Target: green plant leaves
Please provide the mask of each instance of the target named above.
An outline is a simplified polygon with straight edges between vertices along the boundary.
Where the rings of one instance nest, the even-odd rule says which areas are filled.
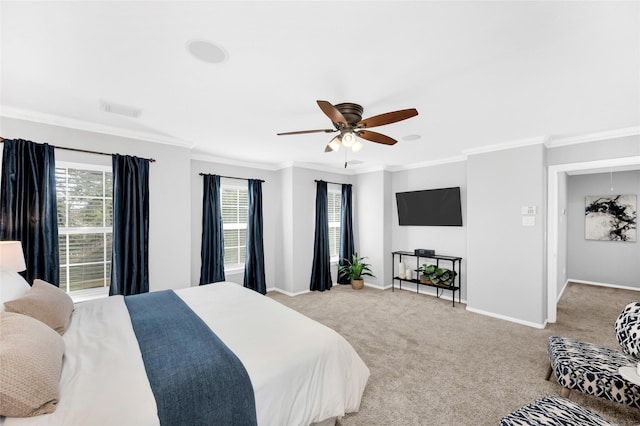
[[[434,264],[423,264],[416,271],[422,274],[426,279],[430,281],[434,284],[439,284],[452,285],[454,279],[457,274],[456,272],[448,269],[438,267]]]
[[[357,252],[355,252],[350,259],[345,258],[343,259],[344,265],[339,266],[338,271],[341,277],[348,277],[350,280],[359,279],[363,276],[370,276],[374,277],[370,268],[372,266],[364,261],[368,257],[359,257]]]

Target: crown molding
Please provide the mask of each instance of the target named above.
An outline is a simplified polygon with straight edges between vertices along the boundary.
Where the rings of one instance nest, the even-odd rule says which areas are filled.
[[[269,163],[259,163],[217,156],[204,153],[193,152],[189,156],[190,160],[202,161],[234,166],[251,168],[269,171],[277,171],[282,168],[277,165]]]
[[[538,136],[536,137],[526,138],[497,144],[487,145],[481,147],[465,150],[462,151],[465,156],[474,155],[484,153],[499,151],[510,149],[523,147],[540,144],[546,144],[550,138],[547,136]]]
[[[42,113],[35,112],[12,107],[2,106],[0,110],[0,116],[43,124],[51,125],[85,131],[151,142],[187,148],[191,149],[195,144],[168,136],[164,136],[149,132],[122,129],[117,127],[90,122],[52,114]]]
[[[412,164],[407,166],[391,166],[387,168],[388,171],[395,172],[415,169],[435,166],[448,164],[466,161],[468,157],[464,156],[455,156],[448,158]]]
[[[282,163],[286,166],[282,169],[291,167],[302,168],[317,171],[336,174],[350,176],[357,174],[359,173],[356,170],[333,167],[315,163],[296,162],[292,162]]]
[[[640,126],[631,127],[611,130],[580,135],[569,137],[557,138],[551,139],[545,144],[549,148],[584,143],[619,138],[623,137],[640,135]]]
[[[261,163],[216,156],[200,152],[191,152],[189,159],[271,171],[277,171],[292,167],[297,167],[337,174],[351,176],[373,172],[384,171],[395,172],[435,166],[465,161],[469,155],[475,155],[540,144],[550,148],[640,135],[640,126],[630,127],[567,137],[538,136],[479,147],[462,151],[463,155],[437,160],[411,164],[394,166],[372,165],[357,165],[346,168],[333,167],[315,163],[290,162],[278,163]],[[0,116],[9,118],[16,119],[121,137],[186,148],[193,150],[194,143],[167,136],[160,135],[150,132],[127,130],[112,126],[104,125],[57,115],[36,112],[12,107],[0,106]]]
[[[245,167],[271,171],[278,171],[290,168],[302,168],[317,171],[349,176],[377,171],[386,170],[381,166],[374,166],[355,169],[343,169],[314,163],[296,162],[282,162],[277,164],[267,163],[258,163],[200,153],[191,153],[190,160],[210,162],[240,167]]]

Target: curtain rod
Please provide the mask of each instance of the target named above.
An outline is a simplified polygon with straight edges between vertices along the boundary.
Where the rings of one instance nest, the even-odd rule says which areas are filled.
[[[340,185],[346,185],[346,183],[340,183],[332,182],[321,180],[316,179],[313,181],[317,182],[321,182],[319,181],[325,182],[329,184]]]
[[[102,155],[112,156],[113,154],[89,150],[87,150],[76,148],[54,146],[55,149],[60,149],[78,152],[79,152]],[[0,143],[4,142],[5,138],[0,137]],[[152,158],[147,159],[151,162],[155,162],[156,160]]]
[[[216,175],[219,176],[222,178],[234,179],[243,180],[253,180],[248,178],[234,177],[230,176]],[[210,175],[212,174],[208,174],[200,172],[199,175],[201,176]],[[264,180],[260,179],[253,179],[261,182],[265,182]]]

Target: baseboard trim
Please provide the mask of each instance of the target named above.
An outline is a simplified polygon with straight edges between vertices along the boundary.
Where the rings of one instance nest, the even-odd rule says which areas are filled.
[[[364,282],[364,286],[374,288],[380,290],[385,290],[391,288],[391,285],[387,286],[375,284],[371,284]]]
[[[612,288],[619,289],[635,291],[640,291],[640,288],[634,287],[624,286],[612,284],[589,281],[575,279],[567,278],[567,284],[570,282],[581,284],[596,286]],[[566,283],[565,286],[566,289]]]
[[[267,288],[267,292],[275,291],[276,292],[289,296],[294,297],[300,295],[305,294],[310,292],[310,290],[306,290],[299,292],[294,293],[280,289],[275,287],[270,287],[272,288]]]
[[[539,329],[543,329],[546,327],[547,321],[541,324],[527,321],[507,316],[486,311],[468,307],[467,305],[466,310],[470,312],[479,314],[507,321],[512,322],[530,327]]]
[[[558,295],[556,300],[556,304],[559,302],[567,287],[569,282],[569,280],[566,280],[561,290]]]

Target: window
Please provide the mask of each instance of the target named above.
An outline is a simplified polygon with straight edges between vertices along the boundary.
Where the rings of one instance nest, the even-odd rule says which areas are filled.
[[[221,208],[222,212],[225,250],[224,257],[225,270],[244,268],[245,261],[247,221],[248,211],[248,191],[247,187],[225,185],[221,185]]]
[[[332,261],[338,261],[339,259],[340,240],[341,218],[341,190],[332,189],[328,189],[328,215],[329,237],[330,257]]]
[[[56,168],[56,181],[58,220],[60,267],[60,288],[78,294],[106,293],[110,280],[111,247],[112,241],[112,173],[109,167],[92,167],[88,165],[72,166],[67,167],[59,164]]]

